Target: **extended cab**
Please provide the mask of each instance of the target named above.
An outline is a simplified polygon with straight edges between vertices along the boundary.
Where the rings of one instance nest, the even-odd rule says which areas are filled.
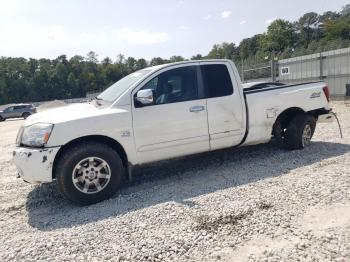
[[[72,201],[82,204],[90,204],[106,199],[115,193],[121,183],[123,175],[131,174],[133,166],[151,162],[230,147],[250,145],[268,142],[273,136],[284,147],[290,149],[301,149],[309,145],[317,122],[332,120],[328,88],[324,82],[290,85],[266,86],[266,85],[243,88],[235,64],[228,60],[204,60],[175,63],[147,68],[128,75],[107,89],[94,100],[89,103],[68,106],[39,113],[29,117],[19,131],[17,138],[17,147],[13,154],[19,175],[26,181],[35,183],[52,182],[55,178],[62,194]]]

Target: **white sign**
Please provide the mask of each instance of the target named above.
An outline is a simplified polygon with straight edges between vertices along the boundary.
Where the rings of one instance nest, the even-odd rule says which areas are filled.
[[[290,68],[288,67],[281,67],[281,73],[282,77],[284,75],[289,75],[290,73]]]

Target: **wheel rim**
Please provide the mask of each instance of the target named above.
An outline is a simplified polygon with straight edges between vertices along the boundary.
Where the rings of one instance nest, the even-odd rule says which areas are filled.
[[[312,130],[311,126],[307,124],[304,128],[302,136],[302,143],[303,147],[308,146],[310,145],[312,136]]]
[[[82,160],[74,167],[72,175],[72,180],[75,187],[81,192],[85,194],[94,194],[99,192],[103,190],[109,184],[111,177],[111,171],[110,167],[106,161],[100,158],[96,157],[89,157]]]

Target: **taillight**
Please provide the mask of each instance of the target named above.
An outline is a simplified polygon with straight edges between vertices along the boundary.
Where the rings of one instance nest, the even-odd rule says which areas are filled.
[[[323,87],[323,91],[326,97],[328,102],[330,102],[330,94],[328,86],[324,86],[326,87]]]

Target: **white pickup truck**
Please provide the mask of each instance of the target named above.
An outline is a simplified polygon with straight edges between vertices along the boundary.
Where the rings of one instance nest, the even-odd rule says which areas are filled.
[[[228,60],[204,60],[175,63],[147,68],[131,74],[114,84],[89,103],[72,105],[39,113],[29,117],[19,131],[13,156],[20,177],[29,182],[36,183],[50,182],[56,179],[60,192],[70,200],[80,204],[91,204],[111,197],[120,186],[123,175],[131,177],[133,166],[151,162],[220,149],[268,142],[274,136],[282,146],[288,149],[301,149],[309,145],[317,122],[333,121],[329,100],[329,90],[324,82],[292,85],[263,85],[243,88],[235,64]]]

